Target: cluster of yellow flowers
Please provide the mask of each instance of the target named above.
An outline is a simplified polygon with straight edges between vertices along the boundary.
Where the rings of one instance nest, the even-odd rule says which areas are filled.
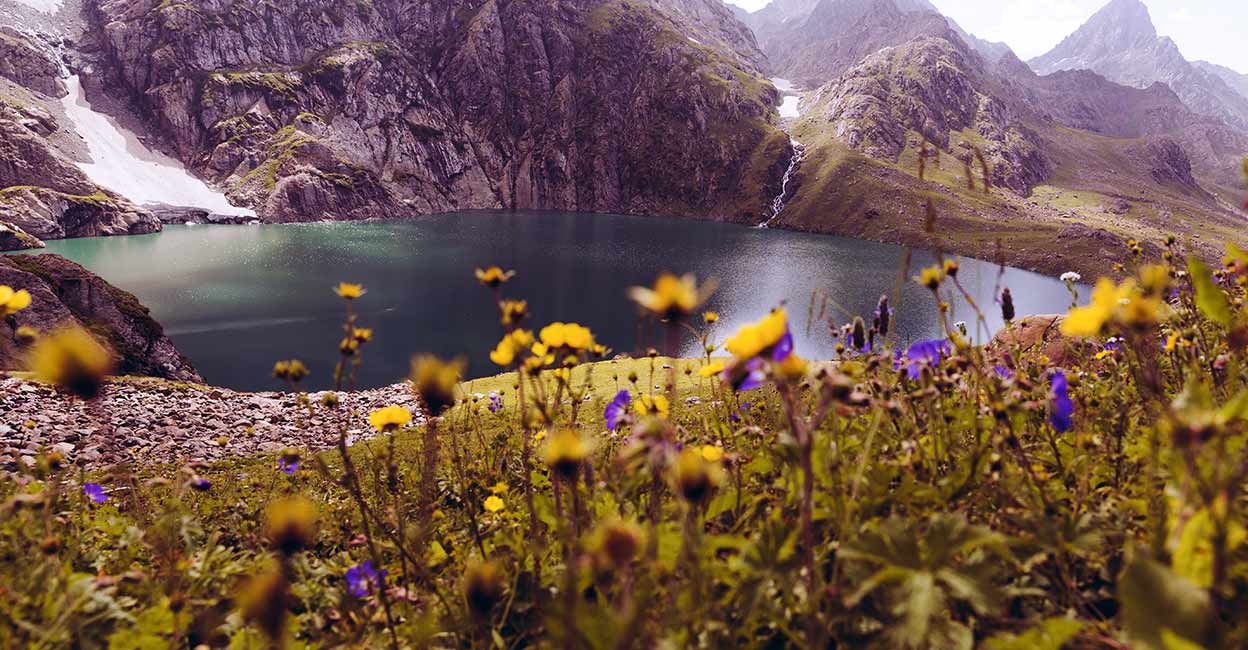
[[[586,351],[594,344],[593,335],[589,329],[579,324],[556,322],[541,329],[539,335],[542,343],[552,350],[567,349],[573,351]]]

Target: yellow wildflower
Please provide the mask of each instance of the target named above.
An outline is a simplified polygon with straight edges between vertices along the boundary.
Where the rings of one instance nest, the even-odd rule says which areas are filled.
[[[485,510],[491,513],[497,513],[505,508],[505,503],[500,497],[492,495],[486,498],[483,503],[483,506]]]
[[[520,322],[526,318],[528,313],[528,308],[527,301],[523,300],[504,300],[499,303],[502,325],[509,326]]]
[[[113,369],[114,359],[110,352],[100,345],[91,335],[81,328],[74,327],[63,330],[40,340],[32,350],[31,368],[38,379],[57,386],[61,389],[84,399],[92,399],[98,394],[104,378]]]
[[[663,273],[657,279],[653,288],[633,287],[629,290],[629,297],[644,309],[663,318],[680,318],[694,312],[706,299],[714,289],[713,283],[704,284],[700,290],[697,285],[693,273],[678,277],[670,273]]]
[[[373,330],[370,328],[357,328],[352,331],[352,336],[354,340],[360,343],[365,343],[371,341],[373,334]]]
[[[273,374],[275,378],[282,380],[287,380],[297,383],[308,376],[311,373],[301,360],[293,360],[279,361],[274,364]]]
[[[719,462],[723,459],[724,455],[723,449],[714,445],[704,445],[699,448],[699,452],[703,458],[708,462],[714,463]]]
[[[477,268],[475,272],[476,279],[483,285],[490,288],[495,288],[508,281],[516,274],[514,270],[503,271],[499,266],[491,266],[485,269]]]
[[[749,359],[755,357],[780,342],[787,330],[787,316],[784,309],[780,308],[773,311],[757,323],[745,325],[731,338],[726,343],[726,349],[738,359]]]
[[[36,341],[39,337],[39,332],[32,327],[23,325],[18,327],[15,333],[15,339],[22,345],[28,345]]]
[[[687,449],[678,456],[674,469],[674,480],[677,492],[688,501],[692,503],[702,503],[709,499],[711,495],[723,480],[723,469],[718,463],[707,461],[700,452],[691,449]]]
[[[666,396],[662,395],[652,395],[642,394],[633,403],[634,409],[638,414],[643,415],[653,414],[663,418],[669,417],[670,413],[670,403]]]
[[[1100,278],[1092,292],[1092,302],[1086,307],[1074,307],[1062,323],[1062,333],[1069,337],[1093,337],[1102,332],[1107,323],[1111,322],[1123,308],[1123,303],[1129,303],[1136,292],[1136,283],[1130,279],[1122,284],[1114,284],[1112,279]]]
[[[544,327],[540,332],[539,336],[543,344],[551,349],[564,348],[575,350],[587,350],[593,345],[593,337],[590,330],[578,324],[557,322]]]
[[[317,513],[316,505],[306,497],[296,496],[274,502],[267,509],[266,537],[282,554],[289,555],[311,544],[314,538]]]
[[[699,371],[700,376],[705,377],[713,377],[722,373],[725,369],[725,365],[723,361],[716,361],[702,367]]]
[[[491,493],[496,494],[502,494],[506,493],[510,489],[507,483],[500,481],[490,488]]]
[[[533,441],[539,443],[546,438],[547,434],[547,429],[542,429],[538,431],[533,435]]]
[[[789,379],[798,379],[805,375],[808,367],[807,361],[796,354],[790,354],[781,361],[779,365],[779,372]]]
[[[590,446],[576,431],[564,429],[558,432],[549,440],[545,448],[544,457],[546,464],[558,475],[566,479],[574,479],[583,461],[587,458],[590,451]]]
[[[531,345],[533,339],[532,333],[526,330],[515,330],[502,338],[496,347],[490,354],[490,358],[495,364],[505,367],[512,365],[519,353]]]
[[[933,291],[937,290],[945,277],[944,271],[941,267],[933,266],[922,270],[920,274],[915,281]]]
[[[373,411],[369,416],[369,421],[372,426],[380,432],[392,431],[404,426],[411,422],[413,416],[409,410],[400,406],[392,405]]]
[[[715,324],[719,319],[719,314],[714,311],[707,311],[702,314],[705,324]]]
[[[349,300],[360,298],[366,292],[361,284],[346,283],[344,282],[339,284],[334,289],[335,293],[340,297]]]
[[[15,290],[8,286],[0,285],[0,317],[8,317],[27,307],[31,304],[31,296],[25,289]]]
[[[454,392],[463,374],[466,364],[461,358],[448,362],[431,355],[421,355],[412,360],[411,380],[416,393],[423,399],[431,415],[438,416],[455,403]]]

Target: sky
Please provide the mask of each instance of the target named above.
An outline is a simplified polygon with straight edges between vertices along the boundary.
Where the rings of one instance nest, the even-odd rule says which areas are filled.
[[[1080,26],[1109,0],[930,0],[944,13],[974,35],[992,41],[1004,41],[1024,60],[1043,54]],[[1248,29],[1248,0],[1145,0],[1160,35],[1172,37],[1188,60],[1208,60],[1248,74],[1248,47],[1245,43],[1245,34]],[[726,0],[752,11],[766,5],[769,0]]]

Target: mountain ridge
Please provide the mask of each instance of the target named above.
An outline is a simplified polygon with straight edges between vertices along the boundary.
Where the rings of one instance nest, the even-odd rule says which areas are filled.
[[[1221,119],[1236,128],[1248,130],[1248,97],[1236,92],[1218,75],[1188,61],[1171,38],[1158,35],[1146,5],[1139,0],[1112,0],[1047,53],[1032,59],[1028,63],[1037,73],[1044,75],[1063,70],[1083,68],[1095,71],[1112,81],[1141,88],[1158,81],[1168,83],[1191,109],[1200,114]]]

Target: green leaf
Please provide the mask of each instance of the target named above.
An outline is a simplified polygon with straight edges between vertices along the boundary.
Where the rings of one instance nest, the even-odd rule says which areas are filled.
[[[1067,618],[1050,618],[1020,635],[1000,634],[987,639],[983,646],[983,650],[1058,650],[1085,628],[1085,624],[1079,621]]]
[[[163,650],[169,647],[170,641],[168,637],[173,633],[174,623],[174,616],[168,607],[168,599],[163,599],[160,603],[149,608],[140,613],[132,627],[118,630],[109,636],[109,650]]]
[[[439,542],[435,540],[429,546],[426,556],[426,561],[429,566],[434,567],[438,566],[448,558],[448,555],[444,548]]]
[[[927,572],[914,572],[899,586],[903,596],[898,613],[903,615],[901,627],[898,631],[904,647],[919,647],[928,636],[933,617],[944,610],[944,595],[936,586],[934,575]]]
[[[1208,508],[1202,508],[1183,523],[1173,555],[1172,565],[1175,572],[1200,587],[1207,588],[1211,586],[1213,581],[1213,567],[1215,524]],[[1226,544],[1228,549],[1234,550],[1248,538],[1248,533],[1242,525],[1231,520],[1228,525]]]
[[[1189,274],[1196,292],[1196,303],[1202,314],[1211,321],[1223,326],[1229,326],[1233,319],[1231,308],[1226,295],[1212,279],[1212,273],[1209,267],[1197,259],[1191,258],[1188,262]]]
[[[1129,638],[1142,650],[1167,650],[1167,645],[1163,638],[1167,630],[1179,638],[1199,643],[1203,641],[1207,635],[1211,618],[1211,606],[1208,592],[1140,552],[1130,552],[1119,580],[1118,589],[1121,602],[1124,629]]]

